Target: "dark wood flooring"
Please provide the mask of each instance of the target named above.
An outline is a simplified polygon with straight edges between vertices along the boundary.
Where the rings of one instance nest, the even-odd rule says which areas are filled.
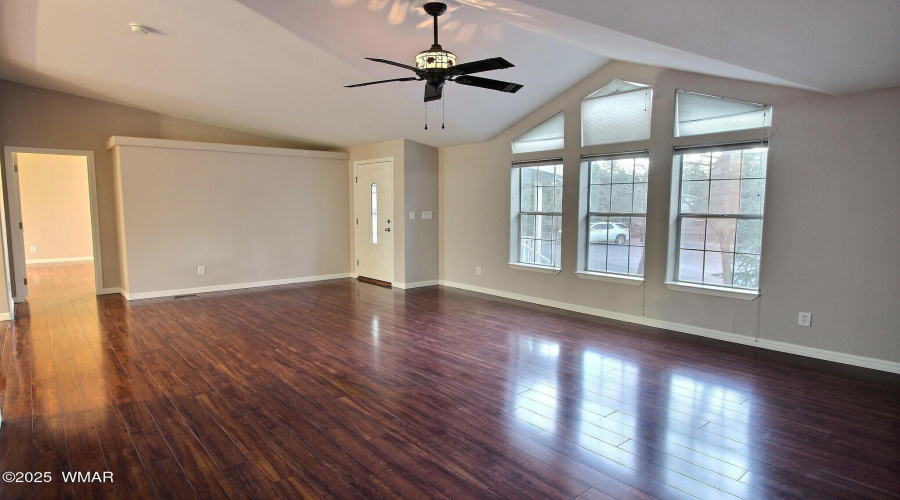
[[[29,268],[31,299],[18,307],[16,321],[0,323],[2,414],[0,466],[4,472],[50,472],[50,483],[0,482],[1,498],[434,498],[576,498],[580,500],[619,498],[900,498],[900,377],[437,287],[402,291],[345,280],[131,302],[116,296],[93,296],[91,265],[58,265]],[[64,471],[113,472],[113,483],[63,483]]]

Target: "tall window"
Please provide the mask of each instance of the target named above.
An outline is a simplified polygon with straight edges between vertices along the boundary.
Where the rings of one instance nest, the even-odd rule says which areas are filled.
[[[575,273],[580,277],[634,284],[641,284],[644,273],[644,255],[649,167],[649,155],[646,150],[650,144],[653,88],[647,85],[619,80],[615,80],[584,98],[581,104],[582,147],[603,146],[605,151],[633,151],[629,153],[618,153],[582,157],[580,187],[578,268]],[[636,148],[645,150],[635,154]]]
[[[377,244],[378,236],[377,192],[377,187],[376,183],[372,183],[371,186],[370,209],[371,215],[371,240],[372,244]]]
[[[558,160],[551,163],[520,165],[513,165],[513,193],[514,235],[517,231],[517,263],[558,269],[560,265],[561,246],[563,166]]]
[[[644,250],[646,227],[647,187],[649,168],[649,156],[645,153],[638,155],[609,157],[585,158],[583,165],[589,167],[588,215],[586,220],[587,250],[585,262],[587,271],[639,276],[644,275]]]
[[[676,277],[677,281],[734,288],[758,290],[767,162],[767,148],[758,142],[750,145],[689,150],[676,153],[675,163],[679,181],[679,208],[677,218],[678,235]]]

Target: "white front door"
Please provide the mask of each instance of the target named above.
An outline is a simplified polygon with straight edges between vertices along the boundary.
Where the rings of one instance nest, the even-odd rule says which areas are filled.
[[[394,271],[393,204],[392,181],[392,161],[380,161],[376,162],[357,164],[356,181],[356,209],[357,213],[356,242],[358,265],[358,275],[390,283],[393,281]]]

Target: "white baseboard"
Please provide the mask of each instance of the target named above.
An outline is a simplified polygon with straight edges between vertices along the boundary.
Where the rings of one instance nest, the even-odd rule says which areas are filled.
[[[91,256],[85,257],[75,257],[61,258],[39,259],[26,259],[26,264],[58,263],[73,262],[93,261],[95,257]]]
[[[5,313],[0,313],[0,321],[7,321],[11,319],[11,316],[9,312]]]
[[[757,346],[763,348],[793,354],[867,368],[894,373],[900,374],[900,363],[884,360],[815,348],[765,339],[760,339]]]
[[[123,292],[122,288],[118,287],[114,287],[116,288],[105,288],[98,291],[97,290],[97,295],[119,294],[122,294]]]
[[[339,274],[325,275],[274,280],[244,283],[231,284],[170,290],[148,292],[132,293],[122,290],[121,293],[127,300],[135,300],[151,298],[166,297],[178,295],[193,294],[262,287],[281,285],[346,278],[350,278],[350,273],[341,273]]]
[[[442,280],[441,285],[525,302],[627,322],[685,333],[782,352],[867,368],[900,374],[900,363],[884,360],[814,348],[765,339],[758,340],[753,337],[650,318],[572,304],[459,283]]]
[[[408,283],[404,283],[396,282],[392,283],[392,286],[402,289],[409,289],[422,287],[439,285],[440,284],[439,280],[431,280],[425,281]]]

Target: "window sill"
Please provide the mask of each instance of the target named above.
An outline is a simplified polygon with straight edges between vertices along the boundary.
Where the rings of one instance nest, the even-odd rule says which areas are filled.
[[[602,281],[624,284],[635,286],[639,286],[644,283],[644,279],[641,277],[621,275],[606,273],[583,271],[576,271],[576,276],[583,279],[597,280]]]
[[[746,290],[689,283],[681,282],[665,282],[665,285],[671,290],[717,296],[745,300],[754,300],[760,295],[758,291],[754,290]]]
[[[561,271],[561,268],[557,268],[544,266],[531,265],[527,264],[515,263],[509,263],[509,266],[513,269],[523,270],[542,273],[558,275]]]

